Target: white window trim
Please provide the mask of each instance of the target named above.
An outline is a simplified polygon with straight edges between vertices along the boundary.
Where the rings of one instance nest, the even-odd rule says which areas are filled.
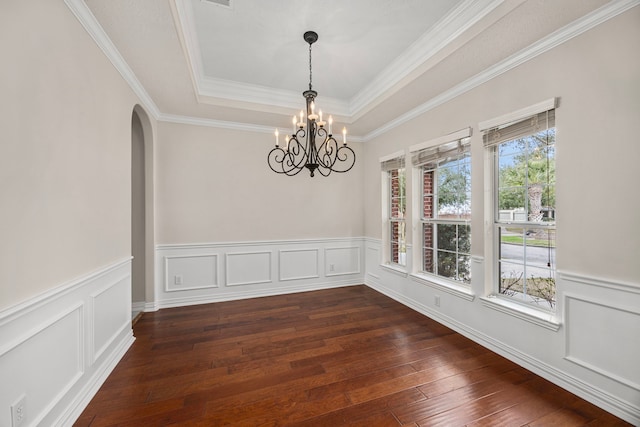
[[[408,275],[408,271],[405,266],[399,265],[401,264],[392,263],[388,262],[390,263],[386,263],[380,264],[381,267],[386,270],[394,274],[398,275],[402,277],[407,277]]]
[[[459,297],[469,301],[473,301],[475,297],[470,284],[460,284],[459,282],[445,278],[441,276],[422,271],[418,266],[423,266],[422,237],[420,237],[420,250],[413,251],[412,258],[412,267],[409,277],[416,282],[430,286]],[[412,236],[421,236],[421,231],[423,222],[422,219],[422,167],[412,167],[412,195],[411,193],[412,207],[411,211],[412,217]],[[410,146],[409,150],[410,154],[425,149],[471,137],[472,133],[472,127],[467,127],[455,132],[420,143]],[[459,225],[460,221],[451,221],[451,222]],[[470,225],[471,221],[463,221]],[[439,220],[445,224],[446,220]],[[468,254],[473,257],[472,253]]]
[[[475,299],[475,295],[469,285],[463,285],[437,275],[418,271],[410,274],[410,278],[414,281],[445,292],[468,301],[472,301]]]
[[[555,332],[559,330],[562,323],[556,312],[555,314],[548,311],[514,301],[503,297],[499,295],[492,294],[485,297],[480,298],[484,306],[500,312],[508,314],[533,324],[544,327]]]
[[[493,153],[494,147],[484,147],[484,186],[491,190],[484,192],[484,207],[485,229],[484,250],[485,254],[490,254],[491,258],[485,265],[485,288],[486,296],[479,297],[484,306],[518,318],[528,322],[557,332],[561,326],[560,313],[557,307],[555,312],[513,300],[498,294],[496,287],[499,279],[497,275],[497,264],[498,250],[495,244],[496,234],[494,230],[495,225],[495,198],[497,188],[495,170],[496,166]],[[484,131],[513,122],[556,108],[558,98],[554,97],[530,106],[484,121],[479,123],[479,130]],[[559,293],[556,287],[556,300]]]
[[[390,245],[391,240],[390,231],[390,214],[389,209],[390,191],[389,186],[388,171],[381,170],[381,207],[382,229],[382,261],[380,266],[396,274],[406,277],[408,273],[407,266],[391,262]],[[379,163],[381,164],[387,161],[399,158],[405,159],[405,186],[406,184],[406,176],[407,172],[406,163],[406,154],[404,149],[379,158]],[[408,200],[405,187],[405,193],[406,203]],[[405,217],[405,231],[407,222]],[[407,265],[409,260],[406,260]]]
[[[530,106],[505,114],[479,123],[479,130],[483,132],[492,128],[518,121],[537,114],[553,109],[557,107],[557,99],[559,98],[554,97]]]
[[[432,147],[446,143],[454,142],[466,138],[471,137],[472,132],[472,128],[468,127],[452,133],[447,135],[432,139],[428,141],[410,146],[409,151],[411,153],[422,150],[423,149]]]
[[[379,163],[382,163],[387,161],[390,160],[398,158],[405,157],[405,151],[403,150],[401,150],[385,156],[379,158]]]

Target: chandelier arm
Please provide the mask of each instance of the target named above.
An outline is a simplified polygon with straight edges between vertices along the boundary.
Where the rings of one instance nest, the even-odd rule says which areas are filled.
[[[281,171],[274,168],[273,164],[277,165],[278,164],[282,164],[282,160],[279,160],[279,156],[282,156],[283,159],[285,155],[284,150],[283,151],[280,147],[276,147],[271,150],[268,154],[268,165],[271,169],[273,171],[277,173],[284,173],[284,171]]]
[[[290,153],[290,162],[292,167],[299,168],[303,168],[309,156],[307,148],[301,143],[296,135],[289,140],[288,152]],[[301,134],[301,137],[305,137],[304,130]],[[298,133],[300,134],[300,130]],[[294,159],[298,159],[297,161]]]
[[[294,164],[294,158],[290,152],[287,152],[285,157],[285,161],[282,163],[283,173],[287,175],[288,176],[294,176],[298,174],[302,169],[302,168]]]
[[[336,141],[331,137],[327,137],[321,146],[320,150],[322,153],[321,163],[323,167],[327,168],[331,168],[335,162],[336,146]]]
[[[347,169],[336,169],[332,164],[332,171],[339,173],[347,172],[352,169],[355,164],[355,158],[356,160],[355,152],[349,146],[343,145],[337,149],[336,154],[336,160],[340,161],[339,165],[348,165]],[[338,162],[334,162],[334,166],[335,164]]]
[[[293,168],[286,171],[288,172],[284,173],[288,176],[294,176],[300,173],[303,169],[304,168]]]
[[[289,175],[290,169],[285,168],[286,163],[286,159],[288,155],[282,148],[276,147],[269,152],[268,159],[268,164],[271,169],[275,172],[281,174],[285,174]],[[279,165],[280,166],[278,169],[275,167]]]
[[[330,175],[333,170],[330,168],[323,167],[319,167],[315,170],[318,172],[323,176],[326,177]]]
[[[274,172],[284,174],[291,176],[297,175],[304,167],[307,157],[306,151],[295,135],[289,140],[289,144],[286,150],[279,147],[277,147],[271,150],[268,156],[268,165]],[[301,135],[304,136],[304,131]]]

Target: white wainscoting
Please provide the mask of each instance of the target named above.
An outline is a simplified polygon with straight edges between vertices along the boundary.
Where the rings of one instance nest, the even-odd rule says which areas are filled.
[[[11,405],[24,395],[26,415],[23,426],[67,426],[74,422],[134,340],[131,328],[131,260],[126,259],[76,280],[62,285],[30,300],[0,312],[0,426],[11,426]]]
[[[567,326],[565,330],[566,339],[565,344],[565,358],[578,365],[596,372],[604,376],[618,381],[640,392],[640,354],[638,350],[638,341],[640,341],[640,307],[634,307],[614,306],[594,300],[565,293],[565,318]],[[611,349],[616,349],[616,357],[611,357]],[[635,331],[636,335],[629,335],[629,331]]]
[[[325,249],[325,276],[337,276],[355,274],[361,274],[361,253],[360,246],[352,246],[350,247],[331,247]]]
[[[380,252],[380,248],[374,244],[373,246],[368,244],[366,246],[366,256],[365,260],[366,270],[366,274],[374,279],[380,279],[379,271],[379,265],[382,261]]]
[[[318,248],[310,249],[279,250],[279,280],[282,281],[292,280],[311,279],[319,278],[319,270],[318,266],[320,257]]]
[[[364,238],[349,238],[310,239],[286,241],[269,241],[193,244],[160,245],[156,246],[156,303],[158,308],[215,302],[360,284],[364,284]],[[180,269],[165,267],[173,264],[180,259]],[[205,277],[205,271],[212,276]],[[181,276],[177,281],[175,276]],[[201,285],[209,282],[208,286]]]
[[[225,254],[226,264],[225,268],[226,276],[225,286],[242,286],[272,282],[272,251],[255,251],[253,252],[234,252]]]
[[[164,257],[164,280],[166,292],[181,291],[195,289],[214,288],[218,287],[218,269],[217,254],[204,253],[197,255],[177,255]]]
[[[379,257],[382,242],[378,239],[366,238],[364,251],[367,255],[365,284],[428,316],[543,377],[635,425],[640,425],[640,363],[640,284],[624,283],[559,271],[557,275],[558,299],[557,317],[562,320],[559,330],[551,330],[509,314],[484,307],[483,298],[493,288],[484,284],[484,259],[478,256],[472,258],[472,289],[480,298],[468,299],[442,292],[438,285],[415,281],[382,268],[375,262]],[[437,295],[439,304],[434,304]]]

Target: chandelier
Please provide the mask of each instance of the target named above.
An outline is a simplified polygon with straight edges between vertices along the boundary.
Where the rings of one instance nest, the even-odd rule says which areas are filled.
[[[332,134],[333,122],[332,116],[328,117],[328,122],[323,121],[323,114],[320,109],[316,115],[315,108],[315,99],[318,93],[312,89],[312,64],[311,60],[312,44],[318,40],[318,33],[311,31],[306,31],[303,38],[309,45],[309,89],[303,92],[303,96],[306,100],[306,118],[302,109],[299,115],[294,115],[292,120],[293,130],[292,134],[285,136],[284,147],[280,147],[279,132],[276,127],[275,134],[275,147],[268,153],[268,164],[274,172],[291,176],[296,175],[306,167],[309,171],[312,178],[317,170],[322,176],[327,176],[332,172],[343,173],[348,171],[355,165],[355,152],[347,146],[346,135],[346,127],[342,131],[342,144],[338,143]]]

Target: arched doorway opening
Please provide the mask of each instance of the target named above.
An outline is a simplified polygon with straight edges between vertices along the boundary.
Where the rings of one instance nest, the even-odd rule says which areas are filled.
[[[131,253],[133,258],[131,271],[132,311],[132,319],[137,320],[143,311],[155,311],[154,284],[154,223],[153,200],[153,158],[152,129],[150,121],[145,111],[138,105],[133,109],[131,123]]]

